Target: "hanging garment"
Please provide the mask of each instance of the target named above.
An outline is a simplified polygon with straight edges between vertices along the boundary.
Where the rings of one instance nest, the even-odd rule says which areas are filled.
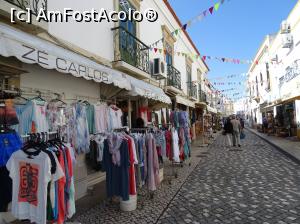
[[[131,195],[136,195],[136,188],[135,171],[134,165],[135,163],[134,152],[132,152],[136,149],[133,146],[133,139],[129,137],[128,138],[127,142],[128,142],[129,160],[129,193]]]
[[[108,132],[108,122],[109,118],[108,113],[108,106],[105,104],[101,104],[99,105],[94,105],[95,114],[94,121],[95,125],[95,129],[96,133]]]
[[[39,154],[34,156],[33,159],[28,158],[27,154],[21,150],[17,150],[11,157],[6,165],[12,179],[13,185],[12,213],[16,218],[21,219],[28,219],[32,222],[35,222],[41,224],[46,224],[46,214],[47,192],[47,188],[48,184],[51,180],[51,163],[49,158],[47,154],[40,151]]]
[[[96,130],[95,125],[96,125],[95,118],[95,110],[94,105],[87,105],[86,108],[86,114],[88,125],[89,134],[91,134],[95,133]]]
[[[123,140],[121,144],[119,149],[120,153],[120,166],[114,164],[112,159],[112,155],[109,150],[109,145],[108,140],[104,140],[104,144],[103,163],[102,170],[106,172],[106,185],[107,197],[110,198],[114,196],[119,196],[123,198],[121,199],[125,201],[129,200],[129,168],[130,164],[129,161],[129,157],[128,144],[126,140]]]
[[[122,113],[121,109],[118,108],[114,106],[110,106],[108,110],[109,116],[109,125],[108,130],[111,131],[115,129],[121,128],[122,126]]]
[[[0,187],[0,199],[1,197],[0,204],[0,212],[7,212],[8,204],[11,202],[12,198],[12,181],[10,177],[9,178],[9,173],[6,167],[4,166],[5,167],[0,167],[0,178],[1,182]]]
[[[180,156],[179,158],[180,154],[179,143],[179,139],[178,134],[175,128],[173,128],[172,133],[172,140],[173,148],[172,146],[173,150],[173,160],[174,162],[178,162],[179,164],[180,160]]]
[[[159,164],[157,152],[155,142],[155,140],[152,134],[147,134],[146,137],[147,157],[147,181],[148,189],[151,191],[155,191],[157,188],[159,184]]]
[[[8,126],[15,125],[19,124],[19,121],[17,117],[16,111],[14,106],[13,101],[12,99],[8,99],[4,101],[2,105],[0,105],[0,125],[6,125]]]
[[[88,126],[86,113],[85,106],[82,105],[77,103],[75,107],[76,111],[75,126],[76,135],[75,144],[75,149],[76,149],[78,153],[88,153],[89,151],[89,146],[90,142]]]
[[[168,157],[171,162],[173,159],[172,144],[173,144],[172,141],[172,133],[171,131],[167,131],[165,132],[166,148],[166,153],[167,159]]]
[[[40,102],[33,100],[33,121],[32,132],[36,133],[37,132],[41,133],[42,132],[47,132],[49,131],[49,127],[47,118],[46,114],[47,108],[47,103],[42,101],[43,105],[40,105],[41,102]]]
[[[15,107],[17,115],[19,122],[19,124],[12,127],[15,130],[21,135],[25,134],[30,133],[32,132],[33,120],[33,101],[29,101],[24,105],[15,105]]]
[[[22,145],[21,139],[19,135],[15,132],[10,132],[12,133],[0,133],[0,167],[1,167],[5,166],[7,162],[13,153],[18,150],[21,149]]]
[[[66,120],[64,114],[64,108],[59,107],[55,102],[49,102],[47,106],[46,116],[47,116],[49,126],[49,130],[54,132],[59,131],[62,126],[65,125]]]

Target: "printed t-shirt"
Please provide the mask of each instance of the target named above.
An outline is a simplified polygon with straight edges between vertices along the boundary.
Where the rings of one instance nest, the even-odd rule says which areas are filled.
[[[28,155],[24,151],[20,150],[14,153],[9,160],[6,166],[10,173],[10,177],[12,178],[13,186],[12,209],[12,213],[16,218],[21,219],[28,219],[35,223],[44,224],[46,223],[46,215],[47,193],[47,186],[51,178],[51,163],[48,155],[43,152],[39,152],[39,154],[32,157],[33,159],[28,158]]]

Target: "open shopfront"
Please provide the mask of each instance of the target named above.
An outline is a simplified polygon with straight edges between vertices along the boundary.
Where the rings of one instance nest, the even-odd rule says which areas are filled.
[[[45,146],[53,143],[52,151],[45,147],[52,155],[57,151],[60,156],[48,158],[44,153],[39,154],[45,163],[43,171],[39,169],[40,164],[36,166],[27,161],[30,166],[28,170],[24,165],[24,172],[34,177],[34,184],[50,183],[51,177],[55,174],[55,184],[63,185],[71,196],[67,202],[70,206],[65,214],[58,214],[50,219],[63,224],[65,217],[71,218],[75,211],[75,200],[86,195],[88,187],[105,180],[108,174],[109,180],[115,179],[109,168],[118,163],[118,159],[112,161],[108,149],[109,138],[112,145],[118,143],[127,148],[128,154],[115,157],[125,159],[129,157],[132,162],[129,169],[119,170],[130,177],[123,192],[115,192],[111,182],[107,181],[108,196],[117,195],[121,196],[123,201],[127,201],[130,195],[136,195],[136,185],[147,183],[147,187],[151,191],[156,189],[159,182],[157,160],[147,163],[153,170],[153,181],[147,181],[139,169],[139,179],[134,178],[134,164],[140,164],[143,151],[137,156],[138,147],[134,150],[136,142],[153,141],[155,135],[143,128],[143,139],[133,133],[125,139],[120,137],[124,131],[133,126],[135,118],[141,117],[149,122],[148,115],[154,106],[161,105],[165,107],[171,103],[170,98],[159,88],[97,63],[87,58],[49,42],[0,23],[0,75],[2,83],[1,90],[1,110],[3,114],[1,124],[2,138],[7,130],[15,130],[18,142],[14,145],[20,147],[28,143],[35,147]],[[20,158],[27,159],[25,151],[19,150],[10,155],[8,168],[12,174],[13,167],[20,167]],[[37,206],[41,209],[32,220],[38,223],[45,223],[46,208]],[[19,214],[15,206],[19,202],[13,201],[12,210],[16,217],[21,219],[27,218],[26,214]],[[13,108],[11,98],[15,104],[12,117],[19,122],[7,121],[8,108]],[[47,185],[43,184],[39,189],[43,195],[47,195]],[[154,148],[149,149],[157,159],[158,153]],[[156,132],[155,137],[159,138],[163,132]],[[57,198],[63,202],[62,195],[57,194]],[[22,200],[26,201],[29,196],[24,194]],[[5,203],[1,210],[7,210],[7,203]],[[33,195],[37,193],[30,184]],[[0,165],[5,167],[7,160]],[[23,178],[15,174],[14,178]],[[49,178],[43,182],[40,178]],[[98,170],[106,170],[106,174]],[[48,168],[52,173],[47,173]],[[163,151],[165,158],[167,153]],[[24,186],[24,192],[28,187]]]

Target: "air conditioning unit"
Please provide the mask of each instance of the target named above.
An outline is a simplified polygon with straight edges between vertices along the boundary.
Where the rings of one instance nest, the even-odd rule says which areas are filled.
[[[282,39],[282,47],[285,48],[291,48],[291,47],[293,44],[293,36],[290,34],[283,34]]]
[[[280,31],[281,29],[281,34],[284,34],[292,32],[291,31],[290,25],[285,19],[281,24],[281,28]]]
[[[153,61],[152,66],[151,64],[152,69],[151,67],[151,73],[152,77],[153,77],[158,80],[165,79],[167,78],[167,66],[165,62],[160,58],[155,58]]]

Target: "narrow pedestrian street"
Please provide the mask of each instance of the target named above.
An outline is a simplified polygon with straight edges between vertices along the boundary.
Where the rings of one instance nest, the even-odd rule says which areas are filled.
[[[208,148],[207,153],[203,153],[204,148],[200,148],[195,145],[190,168],[187,163],[183,168],[178,168],[179,178],[173,181],[171,187],[165,181],[153,200],[145,197],[139,201],[139,209],[130,213],[120,212],[117,206],[102,204],[77,217],[76,220],[82,223],[193,223],[260,223],[269,224],[300,223],[300,165],[296,163],[273,147],[248,131],[246,131],[247,138],[242,141],[242,151],[232,151],[224,146],[225,138],[220,134]]]

